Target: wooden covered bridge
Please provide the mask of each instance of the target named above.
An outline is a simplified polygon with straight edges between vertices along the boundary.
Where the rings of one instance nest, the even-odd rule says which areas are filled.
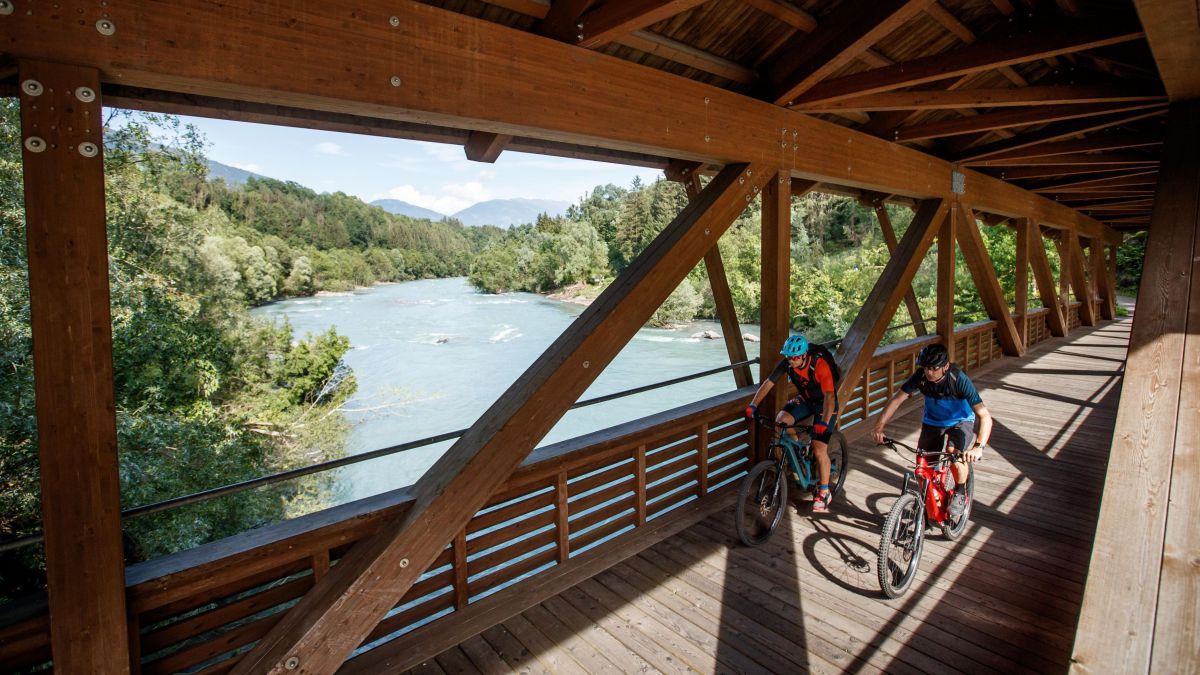
[[[1200,528],[1196,528],[1200,429],[1200,25],[1196,3],[1183,0],[878,0],[433,0],[273,0],[0,0],[1,83],[21,104],[48,605],[4,608],[0,628],[0,670],[52,667],[68,673],[496,671],[983,671],[1196,672],[1200,667]],[[127,568],[122,558],[105,230],[102,105],[453,143],[481,162],[507,149],[659,167],[689,187],[690,205],[415,485]],[[907,372],[920,345],[942,341],[977,378],[1000,423],[968,538],[953,546],[933,542],[913,594],[887,603],[872,590],[870,549],[896,485],[897,460],[855,440],[847,495],[821,520],[796,510],[768,548],[733,545],[728,504],[757,444],[740,417],[753,375],[742,368],[730,393],[554,446],[534,448],[693,266],[707,264],[733,362],[745,359],[715,242],[752,200],[762,199],[762,351],[775,354],[789,331],[790,198],[811,191],[850,195],[874,206],[894,253],[840,347],[844,429],[858,437]],[[908,293],[919,263],[937,246],[939,304],[928,335],[879,349],[882,334]],[[1150,229],[1134,320],[1115,320],[1115,250],[1125,231]],[[1016,229],[1016,297],[1004,297],[979,226]],[[954,326],[954,244],[962,251],[990,320]],[[912,206],[914,221],[897,241],[883,204]],[[1045,243],[1056,247],[1064,273],[1054,279]],[[896,428],[913,435],[918,420],[910,414]]]

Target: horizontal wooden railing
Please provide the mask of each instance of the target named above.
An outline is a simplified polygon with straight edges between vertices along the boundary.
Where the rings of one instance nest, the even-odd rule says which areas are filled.
[[[750,462],[751,432],[740,413],[754,388],[748,387],[536,450],[471,520],[369,637],[352,663],[362,663],[414,631],[435,629],[440,618],[466,614],[494,594],[494,602],[523,593],[525,603],[542,599],[522,591],[583,558],[602,559],[627,538],[677,509],[705,500],[728,497]],[[303,596],[354,543],[372,534],[384,521],[411,507],[408,489],[400,489],[128,567],[126,581],[133,661],[141,673],[225,672]],[[914,369],[917,351],[941,338],[929,335],[879,349],[842,409],[840,427],[851,430],[878,412]],[[44,664],[49,660],[49,625],[43,605],[19,615],[11,613],[0,631],[0,671]],[[955,329],[955,361],[967,372],[1001,357],[995,321],[982,321]],[[1029,312],[1030,345],[1049,338],[1046,308]],[[1078,326],[1077,302],[1069,312]]]

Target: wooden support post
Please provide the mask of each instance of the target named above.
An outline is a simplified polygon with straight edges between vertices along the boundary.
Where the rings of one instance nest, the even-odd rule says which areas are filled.
[[[286,663],[298,664],[297,673],[334,672],[437,557],[452,535],[469,520],[612,360],[741,212],[754,194],[776,174],[761,165],[734,165],[724,168],[572,324],[460,438],[412,488],[414,504],[407,512],[381,525],[377,533],[355,545],[335,568],[287,613],[234,668],[233,673],[287,673]]]
[[[876,199],[873,203],[874,210],[880,225],[889,253],[895,252],[897,244],[896,235],[882,199]],[[918,337],[926,335],[927,332],[913,288],[909,286],[904,296],[904,302],[914,327],[915,332]]]
[[[1027,349],[1029,345],[1028,294],[1029,253],[1032,223],[1028,218],[1019,218],[1015,220],[1016,230],[1015,310],[1019,317],[1017,325],[1018,336],[1021,344]]]
[[[789,334],[790,316],[791,204],[792,190],[790,176],[782,172],[770,179],[762,192],[761,227],[761,281],[760,322],[761,336],[760,347],[759,382],[765,380],[777,364],[782,346]],[[783,406],[785,386],[776,386],[762,403],[764,414],[773,415]],[[759,434],[760,442],[767,442],[766,434]]]
[[[936,298],[937,302],[936,323],[938,334],[946,347],[951,361],[956,360],[954,335],[955,321],[954,313],[955,305],[956,237],[957,221],[958,217],[955,209],[951,209],[946,215],[941,225],[938,237]]]
[[[717,316],[722,328],[722,334],[731,363],[739,363],[748,360],[744,341],[729,287],[722,257],[716,242],[704,256],[704,261],[714,299]],[[699,177],[694,170],[689,170],[683,182],[689,199],[695,199],[701,190]],[[750,367],[748,365],[732,370],[736,386],[740,388],[753,383],[753,378]]]
[[[25,205],[42,515],[51,625],[51,647],[55,671],[69,673],[128,673],[130,668],[125,597],[113,373],[99,71],[91,68],[28,60],[19,62]]]
[[[1200,556],[1200,528],[1196,527],[1200,486],[1200,376],[1200,270],[1195,263],[1200,253],[1200,142],[1200,100],[1171,105],[1160,177],[1150,224],[1143,275],[1137,300],[1104,490],[1071,663],[1072,672],[1159,673],[1185,669],[1196,664],[1196,627],[1200,622],[1200,581],[1195,562]]]
[[[997,322],[997,333],[1001,348],[1006,355],[1019,356],[1024,353],[1024,346],[1017,333],[1006,298],[1000,286],[993,266],[980,234],[973,211],[969,206],[960,203],[959,207],[963,221],[959,230],[958,241],[980,297],[990,318]]]
[[[838,393],[841,405],[846,406],[855,385],[871,361],[874,351],[899,304],[905,289],[909,287],[947,210],[946,202],[940,198],[922,201],[916,214],[893,255],[889,260],[838,350],[837,359],[843,374]]]
[[[1075,294],[1075,299],[1081,303],[1080,310],[1080,324],[1092,327],[1096,322],[1094,310],[1095,306],[1092,299],[1089,282],[1085,274],[1084,257],[1077,237],[1074,233],[1063,232],[1064,242],[1063,249],[1069,249],[1069,267],[1071,283]]]
[[[1106,280],[1106,284],[1109,290],[1109,300],[1114,318],[1116,316],[1117,298],[1116,280],[1117,264],[1117,245],[1107,246]]]
[[[453,568],[453,587],[454,605],[456,609],[465,609],[469,604],[469,584],[466,537],[466,531],[463,527],[455,536],[452,542]],[[561,555],[564,548],[562,541],[564,536],[560,530],[559,537],[559,550]],[[565,555],[558,561],[565,562]]]
[[[646,448],[644,444],[638,446],[636,452],[636,522],[637,526],[644,526],[647,521],[647,499]]]
[[[1045,248],[1045,242],[1035,221],[1030,220],[1031,224],[1030,249],[1030,261],[1042,306],[1049,309],[1048,321],[1051,334],[1056,337],[1065,336],[1068,329],[1062,308],[1056,294],[1054,280]]]
[[[494,163],[513,137],[509,135],[498,134],[485,132],[472,131],[464,147],[467,158],[473,161],[489,163]]]
[[[1070,301],[1071,279],[1070,271],[1071,263],[1071,247],[1067,245],[1064,239],[1060,237],[1053,239],[1060,258],[1059,297],[1059,302],[1066,321],[1065,328],[1070,331]]]
[[[566,472],[561,470],[556,476],[555,487],[555,501],[557,536],[557,560],[560,564],[566,562],[569,558],[569,508],[569,493]]]
[[[701,424],[698,433],[698,496],[705,496],[708,492],[708,477],[709,471],[708,462],[709,458],[708,435],[708,423],[706,422]]]
[[[1112,288],[1109,284],[1108,273],[1108,266],[1106,262],[1104,242],[1093,238],[1090,245],[1091,271],[1092,278],[1099,296],[1099,307],[1100,319],[1111,320],[1115,318],[1115,301]]]

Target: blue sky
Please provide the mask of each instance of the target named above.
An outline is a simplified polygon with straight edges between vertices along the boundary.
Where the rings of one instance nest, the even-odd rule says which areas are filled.
[[[194,125],[208,138],[210,159],[277,179],[294,181],[320,192],[340,191],[368,201],[383,198],[398,199],[449,215],[481,201],[520,197],[576,202],[598,184],[613,183],[627,188],[636,175],[649,183],[662,173],[652,169],[504,151],[494,165],[468,161],[461,146],[189,117],[181,117],[183,122]]]

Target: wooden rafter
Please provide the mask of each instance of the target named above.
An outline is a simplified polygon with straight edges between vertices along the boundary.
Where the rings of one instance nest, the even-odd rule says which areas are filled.
[[[994,154],[988,160],[1014,159],[1118,150],[1156,146],[1163,144],[1162,137],[1155,134],[1106,133],[1091,135],[1085,138],[1043,143]]]
[[[1135,0],[1134,4],[1142,24],[1145,28],[1148,41],[1164,85],[1172,101],[1180,101],[1200,99],[1200,70],[1196,67],[1200,60],[1200,40],[1196,37],[1200,28],[1200,8],[1194,0]]]
[[[576,41],[579,46],[593,48],[686,11],[706,2],[708,0],[607,0],[586,12],[578,19]]]
[[[63,18],[88,7],[86,0],[60,0],[61,12],[14,13],[0,22],[0,33],[10,54],[32,57],[47,56],[97,66],[106,77],[134,87],[169,88],[182,94],[223,95],[253,102],[433,124],[717,164],[771,157],[785,161],[793,176],[920,198],[949,196],[951,163],[752,98],[484,21],[402,0],[389,7],[397,25],[371,14],[356,13],[348,0],[329,0],[318,10],[298,2],[284,13],[218,3],[187,4],[126,0],[107,9],[120,30],[107,37]],[[982,210],[1008,216],[1027,214],[1055,227],[1077,229],[1089,237],[1105,230],[1100,223],[999,180],[967,170],[967,200]],[[347,17],[341,28],[356,35],[354,42],[324,39],[329,13]],[[802,151],[788,157],[780,148],[779,129],[789,130]],[[455,97],[436,96],[448,71],[458,77]],[[220,61],[259,65],[216,74],[209,65]],[[205,28],[217,24],[246,38],[232,42]],[[268,67],[263,54],[297,54],[279,67]],[[347,68],[363,74],[375,87],[343,76]],[[449,42],[441,36],[470,34],[478,40]],[[175,36],[168,47],[154,37],[163,33]],[[154,16],[153,24],[137,19]]]
[[[1050,165],[1027,167],[996,167],[999,171],[999,177],[1005,180],[1016,180],[1057,178],[1083,175],[1090,179],[1110,176],[1114,173],[1128,172],[1130,165],[1114,164],[1086,165],[1050,164]]]
[[[617,43],[712,74],[743,84],[754,83],[758,78],[757,72],[740,64],[645,30],[639,30],[613,39]]]
[[[828,80],[810,88],[803,94],[790,99],[796,104],[826,102],[892,90],[1048,57],[1141,38],[1143,34],[1137,26],[1128,21],[1080,22],[1065,32],[1057,25],[1044,25],[1033,31],[1009,38],[981,41],[948,53],[925,57],[888,67]]]
[[[489,163],[494,163],[507,145],[512,139],[511,135],[475,131],[471,133],[464,148],[467,158],[473,161]]]
[[[785,23],[798,30],[806,32],[813,32],[818,26],[816,19],[810,14],[792,5],[772,0],[743,0],[746,4]]]
[[[957,234],[957,240],[975,284],[978,294],[990,318],[997,322],[997,337],[1004,354],[1019,356],[1024,352],[1024,346],[1021,342],[1011,315],[1007,301],[997,279],[994,267],[982,239],[973,210],[961,202],[958,206],[961,217]]]
[[[1036,192],[1046,192],[1061,191],[1072,188],[1079,189],[1087,189],[1109,187],[1127,187],[1133,185],[1154,185],[1157,181],[1157,168],[1144,170],[1132,171],[1116,176],[1091,179],[1077,179],[1069,181],[1037,186],[1031,189]]]
[[[1075,105],[1089,103],[1121,103],[1141,101],[1164,101],[1166,97],[1161,90],[1149,86],[1135,87],[1124,85],[1048,85],[1017,88],[994,88],[939,90],[919,89],[895,92],[886,92],[828,102],[798,104],[793,109],[809,112],[932,110],[986,107],[990,108],[1037,105]]]
[[[413,487],[414,504],[400,520],[383,524],[377,534],[357,545],[284,616],[236,666],[233,673],[285,672],[284,662],[294,658],[308,672],[334,672],[430,565],[460,529],[602,371],[743,210],[748,200],[773,173],[758,165],[738,165],[725,168],[527,370],[434,465]]]
[[[837,360],[841,366],[842,378],[838,392],[839,400],[844,404],[859,381],[900,302],[906,289],[910,288],[913,279],[948,209],[945,200],[937,199],[922,202],[893,254],[886,264],[877,281],[838,349]]]
[[[822,21],[816,31],[808,35],[798,35],[782,49],[768,70],[767,80],[772,88],[771,97],[776,103],[789,103],[796,97],[809,90],[924,9],[931,0],[880,0],[866,4],[841,3]]]
[[[992,167],[1007,167],[1062,165],[1085,166],[1123,166],[1127,168],[1157,165],[1160,160],[1154,155],[1132,152],[1116,152],[1099,154],[1081,153],[1023,158],[988,159],[965,163],[971,166]]]
[[[897,141],[908,141],[959,135],[1075,119],[1094,117],[1122,112],[1147,109],[1153,107],[1161,107],[1160,103],[1133,102],[1121,104],[1089,104],[1019,108],[981,114],[973,117],[947,119],[896,129],[893,135]]]
[[[1090,200],[1105,199],[1120,197],[1148,197],[1153,196],[1154,190],[1136,190],[1116,191],[1116,190],[1093,192],[1073,192],[1057,193],[1053,195],[1054,200],[1069,204],[1076,208],[1082,208],[1081,202],[1090,202]]]
[[[598,0],[554,0],[538,26],[537,33],[565,42],[574,43],[579,40],[579,19],[588,8]]]
[[[1163,116],[1167,110],[1164,106],[1145,110],[1140,110],[1096,117],[1081,120],[1053,123],[1037,131],[966,150],[957,157],[957,161],[969,164],[981,159],[986,159],[1008,151],[1062,140],[1078,135],[1091,133],[1105,129],[1129,124],[1147,119]]]

